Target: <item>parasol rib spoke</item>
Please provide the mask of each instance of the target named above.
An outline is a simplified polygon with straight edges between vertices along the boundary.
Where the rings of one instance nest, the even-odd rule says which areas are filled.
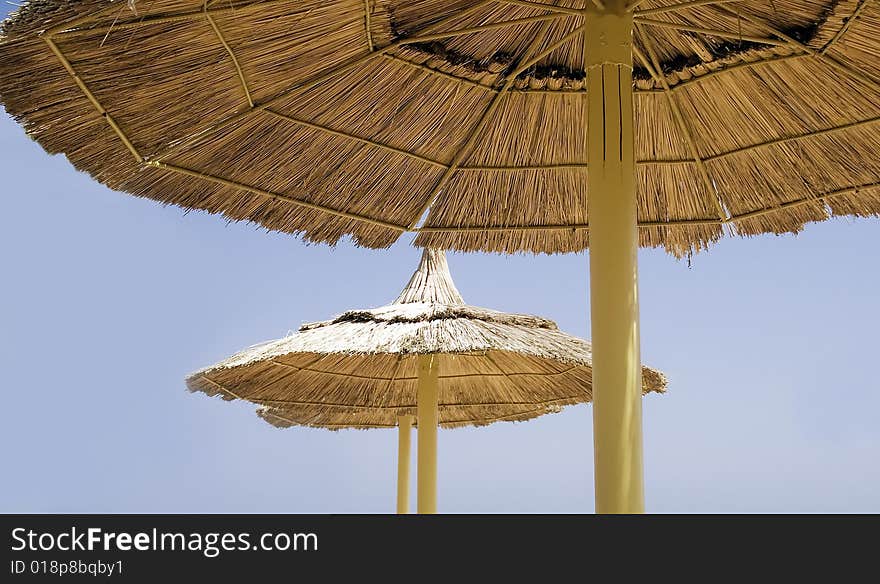
[[[553,14],[549,15],[541,15],[522,18],[460,29],[444,31],[430,34],[421,34],[411,37],[402,40],[402,44],[413,44],[462,36],[538,22],[551,22],[570,16],[563,14]]]
[[[457,151],[447,170],[441,177],[430,193],[428,198],[409,226],[410,231],[416,229],[418,222],[433,204],[437,197],[470,152],[479,134],[485,127],[501,100],[511,88],[520,74],[549,54],[579,34],[584,30],[585,25],[580,25],[557,41],[520,65],[509,74],[503,87],[494,97],[482,114],[474,128],[470,132],[465,142]],[[537,49],[544,40],[551,24],[547,22],[523,55],[528,55]]]
[[[143,162],[144,158],[139,152],[125,133],[113,118],[101,104],[75,70],[70,62],[50,36],[44,36],[43,40],[61,63],[64,68],[71,76],[79,88],[92,105],[111,128],[138,162]]]
[[[681,227],[707,225],[719,225],[728,224],[769,214],[811,203],[819,202],[841,196],[858,194],[862,191],[873,189],[880,189],[880,181],[846,188],[807,197],[783,203],[777,206],[760,209],[737,215],[732,215],[727,219],[723,220],[714,218],[655,221],[640,221],[636,224],[639,228],[662,227]],[[560,225],[530,225],[508,226],[453,226],[425,227],[419,228],[417,232],[434,233],[484,232],[529,231],[582,230],[589,230],[589,224],[562,224]]]
[[[298,206],[344,218],[355,220],[398,231],[406,231],[407,227],[358,214],[344,211],[282,194],[269,191],[253,186],[210,174],[164,162],[150,161],[147,165],[195,178],[199,178],[220,185],[242,190],[271,199],[288,202]]]
[[[374,51],[373,39],[372,41],[371,18],[371,11],[370,0],[363,0],[364,5],[365,23],[365,30],[367,45],[370,52]]]
[[[105,14],[110,12],[115,8],[119,7],[121,12],[124,8],[115,3],[95,10],[66,22],[63,22],[38,34],[38,36],[52,36],[69,28],[76,27],[89,22]]]
[[[674,92],[692,84],[696,84],[716,76],[740,69],[753,67],[799,59],[803,59],[810,56],[807,53],[799,52],[798,53],[789,55],[768,57],[752,61],[742,62],[737,64],[725,66],[718,69],[701,74],[695,74],[690,78],[670,86],[672,91]]]
[[[247,400],[252,399],[236,394],[218,382],[209,378],[207,375],[203,374],[198,377],[210,385],[236,399]],[[269,386],[296,375],[297,371],[287,371],[281,377],[266,382],[260,385],[255,388],[249,389],[249,393],[256,394],[265,389]]]
[[[827,202],[828,199],[840,196],[859,194],[861,191],[880,188],[880,182],[876,182],[845,188],[830,192],[813,195],[780,204],[776,206],[748,212],[731,217],[730,222],[735,222],[758,217],[811,203],[816,203]]]
[[[675,23],[671,22],[642,18],[635,18],[634,21],[640,25],[668,29],[684,32],[696,33],[723,38],[728,38],[737,40],[774,46],[789,46],[787,41],[770,38],[745,35],[739,33]]]
[[[497,0],[497,2],[514,6],[520,6],[556,12],[558,13],[579,16],[583,16],[583,10],[579,9],[559,6],[540,2],[525,0]]]
[[[440,226],[422,227],[415,230],[420,233],[459,233],[478,232],[493,233],[515,231],[529,232],[534,231],[572,231],[589,230],[589,224],[584,223],[580,224],[556,224],[534,225],[515,225],[493,226],[480,225],[464,226]],[[717,218],[705,218],[703,219],[689,219],[658,221],[638,221],[637,226],[641,228],[654,227],[664,227],[668,226],[675,227],[710,225],[720,225],[726,222]]]
[[[463,172],[497,172],[518,171],[541,170],[564,170],[568,169],[581,170],[586,170],[589,166],[585,163],[562,163],[558,164],[534,165],[512,166],[486,166],[482,165],[468,166],[460,165],[459,170]],[[687,163],[693,163],[689,159]]]
[[[397,356],[393,370],[390,378],[387,383],[385,387],[385,392],[387,396],[391,393],[393,385],[400,371],[401,365],[404,357],[403,353],[397,354]]]
[[[491,364],[499,373],[503,374],[510,383],[514,387],[524,395],[528,395],[534,398],[535,397],[535,393],[526,388],[523,388],[519,383],[515,376],[507,375],[504,370],[496,361],[488,351],[486,357]]]
[[[469,152],[479,133],[486,125],[491,114],[498,106],[501,100],[509,89],[513,82],[511,77],[493,98],[482,114],[477,123],[468,135],[463,146],[458,151],[444,173],[432,189],[426,201],[409,225],[410,230],[415,228],[421,218],[427,211]]]
[[[391,378],[387,377],[379,377],[372,375],[361,375],[353,373],[344,373],[325,370],[314,369],[309,366],[305,366],[301,367],[288,364],[275,360],[271,360],[273,364],[283,367],[288,367],[303,371],[319,374],[333,376],[349,377],[361,379],[388,381],[394,382],[407,381],[414,381],[419,378],[416,376]],[[554,377],[567,374],[578,366],[572,366],[560,372],[550,373],[514,372],[493,374],[481,373],[456,374],[446,375],[439,375],[438,379],[463,379],[475,377],[490,377],[523,376]]]
[[[444,77],[453,81],[466,84],[492,92],[496,92],[499,90],[494,87],[469,78],[456,75],[418,63],[397,55],[386,53],[382,56],[387,59],[400,63],[412,68],[421,70],[433,75]]]
[[[653,78],[663,86],[667,102],[672,113],[679,131],[683,134],[690,152],[697,166],[701,178],[709,196],[716,207],[722,222],[728,220],[728,215],[710,177],[703,161],[698,151],[695,140],[685,122],[684,117],[672,91],[661,71],[657,57],[648,35],[642,35],[645,48],[648,53],[649,59],[634,45],[632,51],[642,62]],[[641,33],[642,29],[636,24],[637,30]]]
[[[444,168],[448,168],[447,164],[409,151],[370,139],[358,136],[353,134],[301,119],[269,109],[264,109],[266,113],[289,122],[348,139],[379,148],[386,151],[402,155],[436,166]]]
[[[520,419],[524,416],[528,416],[540,412],[545,412],[547,406],[541,406],[536,408],[531,409],[520,412],[492,418],[493,422],[509,420],[510,419]],[[445,420],[440,422],[441,426],[457,424],[472,424],[473,421],[466,419],[459,419],[455,420]]]
[[[275,407],[283,411],[284,406],[305,407],[320,407],[359,410],[388,410],[409,409],[418,407],[416,403],[395,405],[362,405],[331,402],[300,400],[278,400],[254,398],[238,398],[260,405]],[[497,407],[510,406],[514,407],[547,406],[575,400],[583,401],[583,397],[575,395],[547,400],[508,402],[482,402],[460,403],[454,402],[446,403],[440,402],[437,406],[446,408],[487,407]]]
[[[207,382],[208,384],[231,397],[235,399],[239,399],[247,402],[246,398],[245,398],[228,389],[221,384],[211,379],[204,375],[200,375],[199,378]]]
[[[464,424],[469,424],[469,425],[502,421],[513,419],[523,419],[523,416],[535,417],[531,415],[541,412],[546,412],[547,406],[557,405],[573,405],[579,398],[574,397],[572,398],[557,400],[558,404],[550,402],[546,405],[506,415],[482,419],[467,418],[463,419],[445,420],[440,420],[439,424],[443,427]],[[358,429],[381,428],[395,428],[397,424],[356,424],[334,423],[320,424],[322,428],[353,428]],[[279,416],[275,416],[284,421],[290,423],[297,424]]]
[[[812,131],[806,132],[800,134],[787,136],[745,146],[710,156],[703,160],[707,162],[722,159],[734,155],[769,146],[781,144],[800,140],[812,137],[826,135],[861,127],[880,122],[880,116],[872,118]]]
[[[845,20],[841,27],[837,32],[825,45],[819,53],[824,54],[834,45],[839,42],[859,16],[870,0],[861,0],[858,4],[850,17]]]
[[[545,405],[539,407],[501,416],[486,418],[471,418],[448,420],[440,420],[440,426],[445,427],[456,425],[490,423],[512,419],[525,419],[524,416],[535,417],[531,415],[541,412],[546,412],[547,406],[560,405],[571,405],[578,403],[579,397],[572,397],[549,402]],[[343,423],[319,423],[320,427],[329,429],[338,428],[366,429],[377,428],[397,428],[396,424],[389,424],[375,423],[365,424]],[[300,423],[294,422],[273,412],[267,414],[286,422],[295,425],[300,425]]]
[[[250,108],[254,108],[254,102],[244,73],[234,52],[226,40],[221,30],[212,17],[205,3],[204,14],[206,19],[212,28],[217,38],[231,59],[235,69],[245,96],[247,103]]]
[[[880,93],[880,81],[875,79],[823,52],[801,42],[761,19],[742,12],[734,13],[722,7],[717,8],[729,15],[740,17],[744,20],[762,28],[780,39],[784,40],[790,46],[800,50],[835,69],[869,86],[875,91]]]
[[[68,27],[57,33],[65,36],[90,34],[95,34],[159,24],[197,20],[206,13],[214,15],[222,15],[262,7],[267,4],[283,2],[288,0],[261,0],[257,2],[245,3],[235,7],[227,7],[211,9],[207,8],[138,19],[95,28],[76,28]],[[550,20],[554,20],[571,16],[565,13],[555,13],[547,15],[537,15],[499,22],[464,28],[430,33],[421,33],[411,37],[405,37],[396,41],[405,44],[416,43],[455,37]],[[372,41],[372,33],[368,30],[368,46],[371,53],[375,48]],[[290,13],[295,16],[299,14],[308,14],[309,10]],[[365,4],[370,0],[364,0]],[[438,27],[429,27],[433,29]]]
[[[643,3],[643,0],[637,0],[629,5],[628,9],[634,12],[634,17],[657,15],[682,10],[686,10],[706,6],[744,1],[742,0],[693,0],[650,9],[636,10],[637,6]]]
[[[62,28],[51,33],[52,36],[62,36],[66,37],[88,35],[94,35],[111,32],[139,28],[152,25],[199,20],[206,14],[217,16],[246,11],[255,8],[261,8],[267,5],[284,2],[288,0],[259,0],[255,2],[252,0],[248,2],[238,3],[233,6],[211,9],[206,5],[201,9],[175,12],[154,16],[146,16],[133,20],[129,20],[99,27],[81,28],[82,22],[74,25],[67,24]],[[309,12],[307,11],[291,12],[292,16]]]

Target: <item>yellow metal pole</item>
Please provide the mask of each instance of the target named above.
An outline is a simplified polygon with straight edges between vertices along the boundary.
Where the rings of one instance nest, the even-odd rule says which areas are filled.
[[[632,12],[627,12],[625,0],[605,0],[602,8],[587,11],[584,50],[587,73],[588,125],[588,217],[590,228],[590,276],[593,359],[593,403],[596,513],[639,513],[644,512],[637,256],[638,244],[633,115],[632,68]]]
[[[434,514],[437,510],[437,438],[438,416],[438,359],[432,355],[420,355],[418,370],[418,393],[417,404],[418,426],[418,446],[417,455],[418,459],[417,510],[419,514]]]
[[[411,440],[412,416],[408,415],[403,415],[398,418],[398,456],[397,479],[397,514],[405,514],[409,513],[409,482],[411,450]]]

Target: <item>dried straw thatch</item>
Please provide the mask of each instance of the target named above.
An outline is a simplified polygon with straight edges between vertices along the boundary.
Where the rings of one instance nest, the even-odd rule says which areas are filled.
[[[557,252],[584,249],[588,241],[582,11],[590,0],[140,0],[133,13],[127,2],[102,0],[32,0],[6,21],[0,41],[0,100],[50,153],[64,152],[74,165],[112,188],[192,209],[201,209],[328,243],[350,233],[359,245],[385,248],[406,231],[416,231],[419,245],[470,250]],[[634,51],[640,238],[643,246],[661,246],[678,255],[706,247],[726,231],[743,235],[796,232],[808,222],[839,215],[874,216],[880,213],[880,3],[863,0],[644,0],[637,3]]]
[[[277,426],[304,425],[331,428],[396,427],[399,416],[417,414],[417,354],[433,354],[439,361],[439,422],[444,427],[485,424],[503,420],[525,420],[558,410],[563,406],[592,400],[591,352],[590,343],[559,331],[554,322],[534,316],[510,314],[465,305],[450,276],[443,253],[426,249],[418,269],[395,303],[380,308],[349,311],[332,320],[303,325],[296,334],[247,349],[186,379],[189,389],[229,399],[243,399],[262,405],[258,415]],[[666,381],[662,373],[645,367],[643,371],[643,391],[664,392]]]

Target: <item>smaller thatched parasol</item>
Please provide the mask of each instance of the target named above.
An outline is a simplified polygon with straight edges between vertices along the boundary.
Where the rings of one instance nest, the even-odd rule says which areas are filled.
[[[418,426],[418,508],[420,513],[436,511],[436,428],[481,425],[504,420],[526,420],[592,399],[591,347],[588,342],[559,331],[554,322],[535,316],[511,314],[465,305],[450,276],[444,252],[425,249],[419,267],[394,303],[378,308],[346,312],[332,320],[303,325],[296,334],[249,348],[215,365],[194,373],[186,380],[189,389],[230,399],[242,399],[261,405],[258,415],[280,428],[298,425],[333,429],[399,427],[398,512],[406,512],[409,440],[409,429],[414,420]],[[663,373],[644,367],[643,392],[664,392],[666,382]]]

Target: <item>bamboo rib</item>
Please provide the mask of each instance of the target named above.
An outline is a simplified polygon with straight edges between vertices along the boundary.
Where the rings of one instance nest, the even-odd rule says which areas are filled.
[[[397,40],[393,45],[410,44],[450,38],[543,21],[555,20],[569,16],[563,13],[556,13],[548,15],[540,15],[453,30],[422,34]],[[202,9],[197,11],[182,12],[178,14],[166,15],[151,18],[147,17],[142,19],[103,27],[87,29],[76,29],[64,32],[65,35],[86,34],[93,34],[143,26],[153,24],[166,23],[196,19],[206,12]],[[263,0],[263,1],[247,4],[240,7],[208,10],[211,14],[220,14],[259,6],[272,2],[280,2],[285,0]],[[293,15],[304,13],[308,11],[293,12]]]
[[[535,165],[503,166],[504,165],[496,166],[480,165],[470,166],[460,166],[458,170],[462,172],[500,172],[519,171],[542,170],[587,170],[589,164],[585,163],[564,163]],[[694,159],[670,159],[666,160],[639,160],[635,163],[640,166],[667,165],[688,165],[695,164]]]
[[[490,226],[430,226],[420,227],[416,231],[420,233],[440,233],[497,232],[520,231],[528,232],[537,231],[572,231],[589,230],[589,224],[528,225]],[[679,227],[686,226],[719,225],[725,223],[720,219],[712,218],[693,219],[658,221],[638,221],[637,226],[641,228],[656,227]]]
[[[639,17],[656,15],[681,10],[685,10],[705,6],[743,1],[741,0],[692,0],[690,1],[660,7],[641,10],[634,10],[634,16]],[[638,2],[636,5],[642,3]],[[631,10],[634,8],[631,6]]]
[[[408,228],[411,230],[415,229],[418,223],[437,198],[444,187],[469,153],[479,134],[488,122],[490,116],[498,106],[502,98],[512,86],[518,75],[542,58],[567,42],[576,35],[581,33],[586,25],[581,25],[518,67],[510,73],[502,89],[496,94],[479,119],[476,125],[470,132],[465,142],[458,150],[449,167],[435,185],[426,201]],[[549,21],[532,41],[524,54],[530,54],[544,41],[544,37],[549,29]]]
[[[497,417],[492,419],[494,422],[506,420],[512,418],[520,418],[525,415],[545,411],[547,406],[541,406],[536,408],[507,415]],[[442,421],[440,425],[453,425],[469,422],[465,419],[461,419],[457,420]]]
[[[471,129],[465,142],[458,150],[449,166],[434,186],[425,202],[410,224],[408,229],[414,229],[425,213],[431,206],[436,198],[450,179],[463,160],[467,156],[479,133],[485,126],[490,116],[498,106],[501,100],[514,82],[515,77],[510,77],[503,87],[494,97],[482,113],[475,126]]]
[[[559,14],[553,14],[549,15],[542,15],[510,20],[453,30],[445,31],[429,34],[423,34],[397,41],[403,44],[413,44],[461,36],[527,24],[537,22],[553,21],[562,18],[567,18],[569,15]]]
[[[119,4],[115,4],[115,3],[90,12],[86,14],[69,21],[60,23],[53,27],[48,29],[40,34],[50,37],[69,28],[77,27],[109,12],[118,7],[120,9],[124,8]]]
[[[778,206],[754,211],[742,214],[731,218],[730,222],[734,222],[754,218],[778,211],[783,210],[813,202],[821,202],[834,197],[851,194],[856,194],[863,190],[868,190],[876,188],[880,188],[880,182],[875,182],[816,195],[784,203]]]
[[[577,16],[583,16],[583,10],[548,4],[539,2],[524,0],[496,0],[502,3],[516,6],[520,6],[538,9],[550,11]]]
[[[385,424],[381,423],[361,424],[322,423],[319,427],[330,429],[369,429],[392,428],[397,428],[397,424]],[[303,424],[282,416],[274,412],[267,412],[265,415],[269,416],[287,423],[293,426],[302,426]]]
[[[490,353],[487,353],[486,358],[492,366],[510,382],[513,387],[514,387],[524,395],[530,395],[534,398],[535,394],[526,387],[521,386],[518,380],[514,375],[505,373],[503,369],[495,360]],[[519,403],[513,403],[509,404],[518,406],[523,405],[536,405],[544,402],[533,402],[530,404],[521,402]]]
[[[144,159],[117,123],[100,103],[74,69],[72,65],[50,36],[44,36],[43,39],[50,49],[56,56],[66,70],[72,77],[80,89],[98,112],[106,121],[138,162],[142,162]]]
[[[660,75],[660,66],[652,44],[646,35],[643,42],[651,60],[646,58],[637,47],[633,46],[633,52],[643,63],[653,78],[663,86],[667,101],[675,119],[676,125],[685,138],[691,154],[697,166],[700,175],[709,196],[715,204],[721,220],[726,221],[729,217],[709,175],[704,163],[698,151],[695,140],[685,122],[684,117],[672,91],[664,76]],[[641,28],[637,23],[635,28],[641,33]]]
[[[836,34],[832,37],[820,51],[823,55],[836,43],[845,35],[849,28],[858,17],[866,6],[869,0],[860,0],[853,13],[843,24]]]
[[[247,102],[250,108],[254,108],[254,102],[251,95],[245,75],[236,56],[226,40],[219,27],[214,20],[208,10],[206,3],[204,13],[206,18],[216,35],[219,41],[231,59],[235,68],[237,74]]]
[[[340,403],[313,401],[287,400],[278,400],[255,398],[247,398],[247,401],[260,405],[282,407],[286,406],[303,407],[325,407],[329,409],[335,408],[347,410],[374,411],[392,411],[416,408],[418,404],[382,405],[351,405]],[[485,402],[463,403],[438,403],[438,407],[487,407],[510,406],[516,407],[531,406],[546,406],[564,403],[573,400],[583,401],[583,396],[567,396],[546,401],[524,402]],[[211,385],[227,391],[222,385],[202,376]]]
[[[157,16],[147,16],[134,20],[114,23],[106,26],[87,28],[78,28],[68,25],[53,35],[68,37],[72,36],[93,35],[115,31],[135,29],[151,25],[198,20],[207,12],[211,15],[217,16],[229,13],[245,11],[257,7],[264,7],[268,4],[274,4],[287,0],[258,0],[220,8],[204,8],[197,10],[191,10]],[[303,14],[308,11],[292,12],[292,15]]]
[[[267,108],[263,110],[268,114],[290,122],[299,125],[362,143],[379,148],[386,151],[402,155],[436,166],[448,169],[448,165],[440,161],[434,160],[412,152],[369,139],[357,136],[343,131],[330,128],[326,126],[303,120]]]
[[[397,355],[395,364],[390,378],[385,386],[385,393],[389,395],[400,369],[401,365],[404,355],[401,353]]]
[[[365,29],[367,44],[369,50],[371,53],[374,49],[371,30],[371,17],[370,0],[364,0],[365,25]]]
[[[493,87],[465,77],[459,76],[424,65],[390,53],[384,53],[383,57],[390,60],[404,64],[412,68],[418,69],[426,72],[432,74],[447,78],[451,80],[469,85],[493,92],[498,92],[497,88]]]
[[[328,207],[289,196],[264,190],[259,188],[172,164],[156,161],[147,161],[146,165],[201,179],[225,186],[247,191],[268,198],[288,202],[306,208],[345,218],[364,222],[399,231],[407,231],[406,226],[398,225],[369,217]]]
[[[547,95],[586,95],[586,89],[554,89],[512,88],[508,91],[511,93],[529,93]],[[634,87],[632,92],[635,94],[652,94],[663,93],[663,89],[642,89]]]
[[[762,20],[744,13],[731,13],[722,7],[719,9],[724,11],[729,14],[734,14],[746,21],[763,28],[770,33],[787,42],[789,46],[799,49],[803,51],[843,73],[872,87],[875,91],[880,92],[880,81],[867,76],[859,71],[852,69],[847,65],[828,55],[804,44]]]
[[[771,207],[732,216],[724,220],[711,218],[691,220],[640,221],[636,224],[639,228],[662,227],[674,227],[708,225],[723,225],[757,217],[809,203],[876,188],[880,188],[880,182],[851,187],[787,202],[775,207]],[[589,230],[589,224],[569,224],[567,225],[525,225],[503,226],[470,226],[440,227],[421,227],[416,231],[426,233],[465,232],[546,231],[563,230]]]
[[[228,389],[224,386],[212,380],[205,375],[201,375],[200,378],[207,382],[214,387],[236,399],[243,400],[243,398],[234,392]]]
[[[156,160],[160,160],[180,151],[210,133],[224,128],[231,124],[247,118],[253,115],[258,111],[269,107],[295,91],[303,91],[313,88],[326,80],[367,62],[376,57],[406,44],[409,39],[404,38],[385,46],[351,59],[311,78],[295,84],[275,94],[253,108],[245,110],[222,119],[205,129],[179,141],[172,146],[156,154],[152,158]],[[425,33],[442,26],[449,21],[476,11],[495,0],[482,0],[467,10],[444,19],[424,29]]]
[[[769,38],[744,35],[738,33],[680,24],[644,18],[634,18],[634,22],[646,26],[670,29],[678,31],[697,33],[706,35],[732,39],[774,46],[787,46],[788,42]]]
[[[808,57],[810,54],[802,52],[790,55],[779,56],[739,63],[734,65],[726,66],[706,73],[701,75],[696,75],[689,79],[679,82],[674,85],[670,86],[672,91],[676,91],[689,85],[694,84],[724,73],[744,68],[750,68],[754,66],[769,64]]]
[[[273,364],[279,366],[292,368],[302,371],[331,376],[384,381],[413,381],[418,379],[418,376],[402,377],[380,377],[373,375],[361,375],[353,373],[344,373],[315,369],[309,366],[299,367],[275,360],[271,360]],[[500,377],[506,375],[546,377],[555,377],[569,373],[578,366],[572,366],[562,371],[553,373],[515,372],[497,374],[477,373],[458,374],[448,375],[439,375],[437,379],[464,379],[474,377]]]
[[[835,133],[880,122],[880,116],[864,120],[813,131],[796,135],[788,136],[746,146],[714,155],[704,158],[706,162],[718,160],[730,156],[773,145],[796,141],[811,137]]]
[[[327,428],[340,428],[361,429],[384,428],[397,428],[396,424],[350,424],[322,423],[320,427]],[[547,410],[545,405],[540,407],[499,417],[492,417],[491,422],[503,421],[512,418],[518,418],[522,416]],[[479,423],[485,420],[461,419],[454,420],[444,420],[440,422],[441,426],[453,426],[459,424],[470,424]],[[301,424],[272,412],[267,415],[269,415],[283,421],[295,426],[300,426]],[[485,421],[490,420],[490,418],[486,418]],[[414,428],[418,425],[414,423]]]
[[[294,375],[297,373],[298,368],[293,368],[293,370],[288,371],[280,377],[271,380],[261,384],[255,388],[250,389],[253,392],[258,392],[265,389],[272,384],[277,383]],[[307,366],[312,366],[321,361],[326,355],[322,354],[317,356],[316,358],[311,359],[307,362]],[[213,380],[210,380],[206,375],[202,374],[199,377],[219,387],[220,384]]]
[[[563,170],[567,169],[580,170],[587,170],[587,163],[565,163],[563,164],[533,165],[513,166],[460,166],[458,170],[464,172],[498,172],[517,171],[540,170]]]
[[[539,53],[518,67],[510,76],[515,78],[524,72],[543,58],[570,41],[573,38],[585,30],[586,25],[581,25],[571,31],[567,34],[544,49]]]

